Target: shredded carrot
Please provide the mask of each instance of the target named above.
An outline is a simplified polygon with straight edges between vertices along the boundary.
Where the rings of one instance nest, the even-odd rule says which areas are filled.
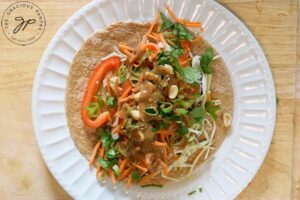
[[[133,162],[132,165],[141,170],[145,172],[149,170],[148,169],[137,164]]]
[[[118,181],[122,181],[124,178],[128,176],[135,167],[133,166],[130,167],[123,172],[118,178]]]
[[[179,23],[189,27],[200,27],[201,29],[202,25],[200,22],[193,22],[185,19],[181,19],[177,17],[168,5],[166,5],[166,9],[169,14],[173,19],[174,20]]]
[[[132,88],[130,85],[124,92],[123,90],[122,96],[121,94],[120,99],[127,97],[132,90]]]
[[[110,84],[110,77],[109,73],[106,77],[106,89],[109,96],[112,96],[112,92]]]
[[[121,162],[120,166],[120,170],[119,168],[121,175],[122,173],[123,172],[125,168],[127,163],[128,163],[129,159],[127,158],[126,158]]]
[[[189,63],[191,59],[190,58],[188,54],[184,54],[178,57],[179,64],[183,67],[186,67]]]
[[[163,142],[156,141],[155,140],[154,145],[161,147],[167,146],[167,143]]]
[[[127,96],[129,97],[121,98],[118,100],[119,103],[123,103],[128,102],[128,101],[133,99],[133,96]]]
[[[131,84],[129,79],[128,79],[124,82],[126,83],[123,83],[122,88],[122,92],[123,94],[125,90],[126,91],[130,86],[131,88]]]
[[[165,147],[163,147],[163,158],[165,163],[167,163],[168,158],[167,153],[167,148]]]
[[[147,33],[150,34],[152,31],[154,27],[158,22],[160,18],[160,16],[159,11],[154,18],[154,20],[153,20]]]
[[[167,164],[162,161],[159,162],[163,165],[164,173],[164,175],[168,175],[168,168]]]
[[[134,48],[128,46],[128,45],[120,43],[119,46],[119,48],[124,49],[126,49],[130,51],[134,51]]]
[[[126,190],[129,191],[130,190],[131,182],[132,180],[131,175],[129,175],[126,186]]]
[[[157,37],[156,37],[152,34],[146,34],[146,36],[156,41],[160,41],[161,40]]]
[[[101,144],[101,141],[97,142],[97,143],[94,148],[92,155],[89,161],[89,164],[90,166],[94,164],[96,158],[97,152]]]
[[[184,49],[186,53],[190,52],[192,45],[190,41],[186,40],[180,40],[180,44],[183,49]]]
[[[153,177],[157,174],[154,172],[151,173],[143,177],[139,183],[141,185],[143,185]]]
[[[102,145],[100,153],[100,157],[103,158],[104,154],[104,149],[103,145]]]
[[[114,174],[110,168],[107,170],[111,178],[112,184],[113,185],[115,185],[116,179]]]
[[[210,91],[208,91],[207,94],[207,100],[210,101],[212,100],[212,96]]]

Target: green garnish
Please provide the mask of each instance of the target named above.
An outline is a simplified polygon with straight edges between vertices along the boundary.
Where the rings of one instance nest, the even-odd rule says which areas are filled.
[[[95,118],[99,115],[100,109],[99,104],[95,102],[91,102],[93,103],[89,103],[91,104],[84,109],[87,110],[89,118]]]
[[[111,136],[110,132],[106,131],[105,132],[103,128],[98,128],[98,133],[99,133],[102,144],[106,152],[108,150],[113,142],[113,140]]]
[[[203,190],[202,187],[199,187],[198,190],[201,194]]]
[[[206,117],[206,113],[205,109],[204,109],[201,107],[197,107],[193,109],[190,113],[191,117],[193,118],[196,123],[202,123],[202,122],[205,118]]]
[[[176,108],[174,112],[177,114],[186,115],[188,112],[188,110],[181,108],[177,108],[177,110]]]
[[[146,114],[150,116],[154,116],[158,115],[158,112],[156,108],[152,107],[146,107],[148,108],[144,108],[146,109],[144,110]]]
[[[189,132],[188,128],[184,126],[180,126],[176,131],[177,134],[181,136],[183,136]]]
[[[92,97],[96,99],[101,109],[102,108],[104,107],[104,103],[101,97],[97,95],[96,96]]]
[[[175,37],[175,43],[178,43],[179,40],[183,40],[184,39],[190,41],[194,38],[193,37],[189,30],[184,26],[178,23],[174,23],[167,18],[162,12],[160,12],[160,16],[163,23],[162,22],[161,32],[168,30],[172,31],[171,32]]]
[[[108,149],[110,150],[105,154],[108,159],[114,159],[118,157],[119,156],[117,151],[115,149],[111,148],[112,149]]]
[[[141,180],[143,176],[140,175],[138,170],[135,170],[131,172],[131,176],[132,180]]]
[[[145,185],[141,185],[142,188],[147,187],[157,187],[162,188],[163,186],[164,185],[156,184],[147,184]]]
[[[192,84],[193,83],[199,83],[200,81],[201,72],[197,69],[193,68],[189,66],[184,68],[179,64],[178,57],[180,55],[184,52],[183,51],[182,49],[175,49],[177,50],[169,51],[163,51],[158,54],[158,64],[161,65],[168,64],[170,65],[180,74],[181,78],[184,82]]]
[[[108,107],[113,107],[115,104],[115,98],[112,96],[110,96],[106,95],[105,98],[106,103]]]
[[[214,55],[213,54],[213,49],[211,48],[207,48],[205,52],[201,57],[200,61],[200,65],[202,70],[205,74],[210,74],[212,73],[212,69],[210,68],[210,64],[212,63]]]
[[[194,100],[186,99],[178,99],[174,101],[182,107],[186,109],[187,109],[191,108],[194,102]]]
[[[221,107],[219,105],[215,105],[213,101],[207,101],[205,105],[205,107],[207,111],[216,122],[217,117],[216,113],[220,110],[221,110]]]
[[[276,96],[276,105],[278,105],[280,101],[279,97]]]
[[[166,113],[170,113],[172,111],[173,107],[173,105],[169,102],[162,102],[160,106],[160,107],[162,111],[162,112]]]
[[[120,83],[122,83],[126,81],[126,76],[128,72],[128,70],[126,66],[124,65],[122,65],[118,70],[118,76],[120,79]]]
[[[117,176],[120,176],[121,173],[119,168],[118,165],[114,165],[112,168],[112,169]]]
[[[115,165],[116,165],[118,161],[116,159],[112,160],[104,160],[103,158],[99,158],[98,160],[98,164],[102,167],[106,169],[110,168]]]
[[[189,196],[195,194],[196,192],[196,190],[192,190],[194,191],[191,191],[187,193]]]
[[[140,75],[140,68],[138,67],[133,67],[132,70],[132,74],[137,77],[141,76]]]

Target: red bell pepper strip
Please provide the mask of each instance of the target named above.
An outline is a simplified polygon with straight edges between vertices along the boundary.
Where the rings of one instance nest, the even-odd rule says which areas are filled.
[[[113,56],[99,63],[97,67],[92,74],[88,82],[87,88],[86,88],[84,96],[81,107],[81,117],[85,125],[90,128],[97,128],[101,126],[105,123],[110,119],[110,115],[108,111],[99,114],[99,116],[94,120],[90,119],[87,113],[86,108],[88,106],[89,106],[93,99],[93,97],[96,93],[105,75],[106,74],[110,71],[118,69],[118,68],[121,64],[120,58],[117,56]]]

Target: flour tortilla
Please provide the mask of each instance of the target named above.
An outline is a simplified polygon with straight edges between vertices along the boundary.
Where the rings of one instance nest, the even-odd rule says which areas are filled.
[[[92,153],[94,146],[97,141],[97,137],[96,130],[87,128],[84,125],[81,119],[80,112],[82,99],[87,85],[88,80],[92,72],[103,57],[105,57],[114,51],[114,46],[117,47],[120,42],[124,42],[130,46],[135,47],[138,42],[138,35],[141,36],[148,30],[149,24],[130,23],[120,22],[111,25],[104,29],[94,34],[86,40],[76,55],[70,68],[67,83],[65,102],[68,124],[73,139],[75,144],[84,157],[88,160]],[[226,112],[232,114],[233,110],[233,93],[230,76],[223,61],[219,58],[213,62],[212,66],[213,72],[211,88],[213,98],[218,99],[222,102],[221,106],[223,110],[218,114],[217,127],[217,131],[215,135],[215,140],[214,147],[217,149],[224,139],[228,130],[224,126],[222,120],[222,113]],[[193,45],[192,53],[200,55],[203,54],[206,48],[210,47],[208,43],[205,40]],[[186,168],[182,170],[170,173],[170,176],[174,177],[188,173]],[[164,183],[167,181],[159,177],[155,179],[153,179],[148,183]],[[190,157],[190,160],[195,159],[196,154]],[[202,161],[196,164],[200,164]]]

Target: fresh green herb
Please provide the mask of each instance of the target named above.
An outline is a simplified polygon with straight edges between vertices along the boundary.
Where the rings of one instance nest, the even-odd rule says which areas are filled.
[[[97,101],[101,109],[102,108],[104,107],[104,103],[101,97],[97,95],[93,97],[97,100]]]
[[[198,69],[194,68],[188,66],[188,67],[183,68],[179,68],[182,70],[177,71],[181,74],[182,78],[186,83],[191,83],[189,84],[196,83],[200,83],[200,79],[201,75],[200,71]]]
[[[187,193],[189,196],[190,196],[196,193],[196,190],[194,190]]]
[[[188,114],[188,110],[181,108],[177,108],[176,110],[175,108],[175,113],[178,114],[184,115]]]
[[[186,109],[189,109],[191,106],[192,108],[192,106],[194,102],[194,100],[186,99],[179,99],[175,100],[176,103],[182,107]]]
[[[180,126],[176,131],[178,135],[182,136],[188,133],[189,132],[188,128],[184,126]]]
[[[110,146],[113,142],[113,140],[111,136],[110,132],[106,131],[105,132],[103,128],[99,128],[98,130],[102,144],[106,152],[110,147]]]
[[[183,121],[181,116],[179,115],[172,115],[170,116],[169,116],[164,117],[168,120],[175,122],[179,124],[183,123],[181,122]]]
[[[139,77],[140,75],[140,68],[138,67],[133,67],[132,70],[132,72],[134,76]]]
[[[202,187],[199,187],[198,190],[201,194],[203,190]]]
[[[120,83],[122,83],[126,81],[126,78],[128,71],[127,67],[124,65],[122,65],[118,70],[118,76],[120,79]]]
[[[210,74],[212,73],[212,69],[210,68],[210,64],[212,63],[214,55],[213,54],[213,49],[211,48],[207,48],[205,52],[201,57],[200,61],[200,65],[202,70],[205,74]]]
[[[108,159],[114,159],[118,157],[119,156],[117,151],[113,148],[112,148],[108,150],[106,154],[105,154]]]
[[[99,108],[99,104],[95,102],[91,102],[93,103],[89,103],[91,104],[85,108],[87,110],[89,118],[96,118],[99,114],[100,110]]]
[[[276,105],[278,105],[280,101],[279,97],[276,96]]]
[[[195,122],[200,123],[202,123],[206,116],[206,112],[205,109],[204,109],[201,107],[197,107],[193,109],[190,113],[191,117],[193,118]]]
[[[105,98],[106,103],[108,107],[113,107],[115,104],[115,98],[112,96],[110,96],[106,95]]]
[[[159,126],[159,129],[165,129],[169,127],[169,124],[163,121],[162,121]]]
[[[143,176],[140,175],[138,170],[135,170],[131,172],[131,176],[132,180],[137,180],[137,181],[142,179]]]
[[[160,107],[162,111],[162,112],[166,113],[170,113],[172,111],[173,107],[172,103],[168,102],[162,102],[160,106]]]
[[[121,172],[118,166],[119,165],[113,165],[112,169],[117,176],[120,176]]]
[[[99,158],[98,160],[98,164],[102,167],[106,169],[110,168],[117,164],[118,161],[116,159],[112,160],[104,160],[103,158]]]
[[[156,184],[147,184],[145,185],[141,185],[142,188],[147,187],[157,187],[162,188],[163,186],[164,185]]]
[[[162,32],[169,28],[173,25],[176,23],[174,23],[167,18],[162,12],[160,12],[160,16],[162,21],[161,29],[160,31]]]
[[[207,101],[205,105],[205,107],[207,111],[215,121],[217,119],[217,115],[215,114],[222,108],[218,105],[215,105],[213,101]]]
[[[156,108],[152,107],[146,107],[148,108],[144,108],[146,109],[144,110],[146,114],[150,116],[154,116],[158,115],[158,112]]]
[[[184,52],[183,51],[182,49],[175,49],[177,50],[169,51],[163,51],[158,54],[158,64],[161,65],[168,64],[170,65],[180,74],[181,78],[184,82],[192,84],[193,83],[199,83],[201,74],[199,70],[191,67],[189,66],[184,68],[179,64],[178,57],[180,55]]]

